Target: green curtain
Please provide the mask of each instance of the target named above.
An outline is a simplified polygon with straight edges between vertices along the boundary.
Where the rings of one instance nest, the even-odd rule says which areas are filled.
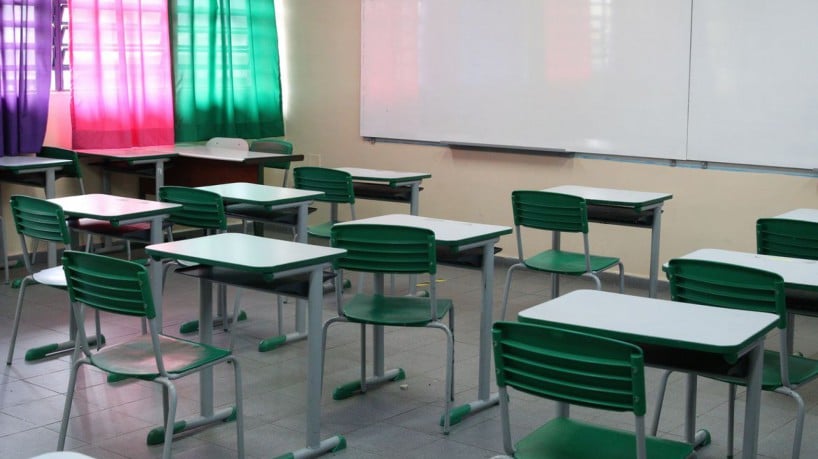
[[[277,33],[273,0],[171,0],[170,5],[171,38],[175,92],[175,138],[177,142],[205,140],[215,136],[238,137],[249,139],[284,135]]]

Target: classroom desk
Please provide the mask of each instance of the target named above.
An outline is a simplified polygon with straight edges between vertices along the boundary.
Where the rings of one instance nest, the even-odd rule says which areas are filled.
[[[48,199],[55,197],[55,191],[56,171],[72,164],[70,160],[57,159],[24,155],[19,156],[0,156],[0,181],[12,183],[19,183],[22,175],[43,173],[45,176],[45,197]],[[47,261],[49,267],[56,266],[56,244],[49,242],[47,250]],[[8,265],[4,267],[8,271]]]
[[[135,147],[131,148],[111,149],[99,149],[77,150],[77,154],[81,157],[90,157],[102,160],[102,191],[110,194],[110,173],[114,172],[141,175],[149,174],[152,168],[155,182],[155,195],[158,196],[158,191],[164,184],[165,170],[165,163],[179,155],[173,151],[163,151],[162,147]],[[147,169],[142,167],[148,165]]]
[[[79,150],[78,155],[103,159],[103,192],[110,192],[110,182],[107,174],[112,171],[139,174],[145,183],[140,182],[140,191],[146,193],[152,189],[157,197],[159,188],[166,184],[193,187],[230,182],[249,181],[254,182],[258,180],[258,168],[261,164],[277,161],[303,161],[303,155],[290,155],[208,147],[204,145],[167,145],[159,146],[113,149]],[[154,164],[153,179],[138,167],[147,164]],[[165,171],[165,164],[168,160],[173,167],[168,167]],[[124,166],[114,166],[118,162]]]
[[[308,238],[307,231],[308,210],[310,205],[316,197],[323,196],[323,192],[265,185],[253,183],[239,182],[205,186],[197,188],[220,194],[226,204],[243,203],[263,206],[269,210],[275,210],[297,208],[298,213],[297,222],[297,242],[306,243]],[[307,334],[305,317],[306,305],[304,301],[299,299],[296,306],[296,332],[264,340],[259,345],[259,349],[265,351],[270,350],[282,344],[306,338]],[[225,316],[224,308],[220,304],[220,313]]]
[[[531,322],[559,326],[599,334],[645,346],[645,364],[695,373],[719,375],[725,370],[739,368],[739,359],[746,358],[748,363],[746,374],[747,380],[746,403],[742,458],[756,458],[761,401],[761,385],[763,362],[763,345],[766,334],[775,327],[778,316],[774,314],[714,307],[591,290],[577,290],[519,312],[518,319],[522,322]],[[694,376],[689,378],[685,428],[686,441],[695,443],[695,412],[696,380]],[[670,362],[662,358],[669,355],[677,356],[685,352],[695,352],[695,357]],[[701,368],[703,354],[716,357],[716,364],[710,368]],[[690,365],[678,365],[681,360]]]
[[[653,298],[656,294],[658,278],[661,221],[662,209],[665,201],[672,199],[672,195],[665,193],[636,191],[568,185],[546,188],[544,191],[574,195],[579,196],[585,199],[588,207],[588,219],[592,222],[628,226],[651,228],[651,247],[649,281],[649,296]],[[556,233],[554,239],[555,248],[559,248],[559,237]]]
[[[784,213],[772,218],[784,219],[797,220],[818,223],[818,209],[804,208],[799,208]]]
[[[787,338],[791,351],[793,345],[795,324],[792,318],[792,314],[797,314],[814,316],[818,315],[818,261],[814,260],[767,255],[758,254],[756,253],[707,248],[698,250],[679,257],[728,263],[773,272],[781,276],[784,282],[788,316]]]
[[[434,232],[437,245],[445,247],[454,252],[480,247],[483,251],[482,264],[482,278],[483,288],[480,331],[478,380],[478,400],[452,409],[450,424],[454,425],[470,414],[475,413],[498,403],[497,395],[490,394],[491,364],[491,333],[493,305],[494,267],[494,247],[499,238],[512,232],[510,227],[457,221],[401,214],[392,214],[339,223],[338,225],[371,224],[400,225],[430,229]],[[370,381],[375,384],[391,380],[399,370],[395,369],[386,372],[384,368],[383,337],[383,326],[375,326],[374,339],[373,371],[375,375]]]
[[[379,200],[394,202],[408,202],[410,206],[410,215],[419,215],[419,197],[420,185],[423,179],[431,178],[431,174],[422,172],[408,172],[348,167],[335,168],[349,173],[354,181],[353,185],[356,198]],[[406,188],[409,192],[407,197]]]
[[[176,208],[181,206],[177,204],[167,203],[101,194],[86,194],[50,199],[48,200],[61,206],[66,217],[70,219],[88,218],[109,221],[113,226],[142,222],[151,222],[151,242],[162,242],[162,221]],[[154,301],[161,301],[162,283],[162,269],[160,263],[151,263],[149,268]],[[63,350],[73,347],[73,341],[74,337],[72,332],[71,340],[65,343],[57,344],[49,353]],[[157,312],[158,321],[161,325],[161,312]]]
[[[251,282],[268,283],[280,278],[308,274],[309,279],[308,350],[306,434],[306,447],[293,453],[293,457],[310,457],[345,448],[345,440],[338,434],[322,441],[320,437],[320,413],[323,352],[321,338],[323,299],[323,271],[335,259],[345,254],[344,250],[261,237],[239,233],[223,233],[213,235],[147,246],[145,251],[154,259],[168,258],[193,262],[199,264],[199,303],[200,323],[199,336],[202,343],[212,343],[212,293],[211,282],[232,283],[239,278],[242,283]],[[200,416],[186,422],[185,429],[223,420],[232,414],[232,407],[214,414],[213,405],[213,382],[212,369],[202,371],[200,378]]]

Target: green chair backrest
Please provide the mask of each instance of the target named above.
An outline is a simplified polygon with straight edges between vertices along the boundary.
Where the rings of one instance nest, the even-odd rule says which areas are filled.
[[[575,232],[588,233],[587,205],[583,198],[576,196],[543,191],[523,190],[512,191],[512,208],[515,226],[562,232]]]
[[[305,166],[294,168],[294,174],[295,188],[316,191],[325,192],[324,196],[313,198],[317,201],[354,204],[355,200],[351,175],[347,172],[334,169],[318,167]]]
[[[332,247],[346,249],[347,253],[335,262],[335,268],[378,273],[436,273],[435,235],[431,230],[420,228],[390,225],[357,224],[336,225],[331,229],[330,243]]]
[[[147,268],[141,264],[98,254],[74,251],[65,251],[62,259],[70,300],[100,310],[112,313],[154,319],[156,313],[151,292],[149,274]]]
[[[600,409],[632,413],[642,417],[646,412],[643,353],[639,347],[629,343],[595,335],[567,330],[556,327],[514,322],[495,322],[492,330],[493,346],[497,385],[502,388],[508,386],[529,394],[560,402]]]
[[[167,220],[172,223],[191,227],[221,231],[227,231],[227,220],[225,216],[223,202],[220,194],[194,188],[174,186],[165,186],[160,189],[160,201],[181,204],[182,207],[173,211]]]
[[[10,198],[10,206],[16,230],[21,237],[26,236],[51,242],[62,243],[69,247],[70,243],[70,235],[63,210],[59,205],[43,199],[22,195],[15,195]]]
[[[293,144],[287,141],[272,139],[267,140],[258,140],[253,142],[250,146],[250,151],[258,152],[284,154],[289,155],[293,153]],[[288,161],[276,161],[274,162],[264,163],[262,167],[277,169],[288,170],[292,162]]]
[[[72,165],[63,167],[57,174],[58,176],[67,177],[74,177],[81,179],[82,175],[79,158],[75,151],[56,147],[43,146],[37,154],[38,157],[52,158],[57,159],[64,159],[72,161]]]
[[[818,260],[818,222],[772,218],[762,218],[757,220],[756,231],[757,253],[761,254]]]
[[[673,259],[668,262],[666,272],[669,282],[671,300],[728,308],[772,313],[779,315],[778,328],[783,329],[787,327],[787,319],[784,283],[780,275],[771,272],[743,266],[706,260],[684,259]]]

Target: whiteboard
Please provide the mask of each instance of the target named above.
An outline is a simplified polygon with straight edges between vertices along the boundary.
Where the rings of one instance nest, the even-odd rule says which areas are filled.
[[[704,0],[695,2],[692,17],[692,52],[690,86],[689,159],[719,162],[801,168],[818,168],[818,0]]]
[[[660,158],[686,159],[691,0],[362,0],[361,136],[368,137],[475,144]]]

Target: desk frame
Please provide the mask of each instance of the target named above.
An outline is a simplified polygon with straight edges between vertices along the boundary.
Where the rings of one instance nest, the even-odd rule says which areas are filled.
[[[502,226],[488,225],[399,214],[393,214],[340,223],[338,225],[372,224],[399,225],[431,229],[435,234],[437,246],[447,246],[456,251],[466,250],[482,246],[483,255],[481,271],[483,288],[480,330],[478,384],[478,400],[453,408],[450,414],[450,425],[456,424],[469,415],[481,411],[498,403],[498,394],[491,394],[491,328],[493,320],[494,248],[500,237],[511,233],[513,228]],[[367,380],[367,384],[377,384],[392,380],[398,373],[400,369],[393,369],[388,372],[384,370],[384,326],[375,326],[373,336],[373,377]],[[383,291],[383,285],[375,287]]]
[[[198,187],[198,188],[219,194],[227,204],[238,203],[245,203],[263,206],[270,210],[297,208],[298,213],[296,230],[297,234],[296,242],[303,243],[308,243],[307,225],[309,206],[315,198],[322,196],[323,192],[280,187],[275,186],[241,182]],[[259,345],[259,350],[269,351],[281,345],[307,338],[307,328],[306,319],[307,305],[305,301],[299,298],[296,303],[295,332],[263,340]],[[219,309],[222,317],[226,317],[226,304],[220,299]]]
[[[565,185],[542,190],[579,196],[585,199],[588,206],[588,218],[590,222],[647,228],[651,230],[649,281],[649,296],[655,299],[658,281],[661,223],[664,202],[672,198],[672,194],[579,186]],[[559,249],[559,235],[555,232],[554,241],[554,248]],[[645,216],[651,221],[646,223]]]
[[[415,172],[407,172],[349,167],[341,167],[335,169],[350,173],[354,182],[373,183],[391,188],[404,187],[410,187],[410,215],[419,215],[419,197],[420,185],[423,179],[431,178],[431,173]],[[392,202],[401,202],[389,199],[381,199],[371,196],[356,197],[356,198],[382,200]]]
[[[325,453],[345,448],[346,440],[338,434],[321,441],[320,434],[320,414],[323,371],[323,351],[321,339],[323,300],[323,271],[334,259],[343,255],[344,250],[266,238],[239,233],[224,233],[214,235],[148,246],[145,251],[154,259],[169,258],[188,261],[209,266],[279,278],[309,273],[308,324],[308,348],[309,355],[307,381],[306,447],[290,453],[295,458],[315,457]],[[212,369],[205,369],[200,374],[200,415],[186,423],[186,429],[222,421],[231,415],[232,407],[215,412],[213,406],[213,378]],[[212,282],[220,282],[216,279],[200,278],[199,287],[200,309],[200,321],[199,336],[202,343],[212,343]],[[256,257],[250,261],[240,258],[246,253],[271,255],[267,257]],[[246,248],[243,250],[224,250],[229,246]]]
[[[0,172],[5,171],[10,172],[12,176],[16,175],[41,173],[45,174],[45,196],[47,200],[55,197],[56,179],[56,171],[73,163],[69,160],[59,159],[22,155],[24,156],[4,156],[0,157]],[[47,262],[49,267],[57,266],[56,253],[56,244],[50,241],[47,246]],[[6,278],[8,282],[8,274],[9,266],[5,262]],[[5,241],[5,234],[3,234],[3,241]],[[12,180],[9,180],[10,183],[16,183]],[[3,181],[1,174],[0,181]],[[7,258],[7,253],[3,253]]]
[[[778,318],[775,314],[729,309],[619,294],[593,290],[577,290],[552,300],[521,311],[518,316],[519,321],[561,326],[602,335],[638,344],[652,344],[680,350],[692,350],[725,356],[731,363],[743,357],[748,359],[746,403],[742,458],[756,458],[760,414],[764,340],[767,333],[775,328]],[[696,378],[694,373],[703,369],[683,368],[678,370],[688,372],[688,384],[685,429],[686,442],[697,444],[695,426]],[[724,322],[732,323],[728,330],[723,327]]]

